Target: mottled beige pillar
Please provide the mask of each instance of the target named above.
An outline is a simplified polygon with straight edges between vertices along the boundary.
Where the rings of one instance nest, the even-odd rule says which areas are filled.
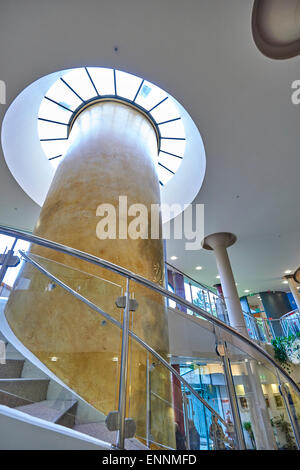
[[[87,108],[76,118],[70,136],[70,148],[57,170],[44,204],[34,234],[92,254],[122,266],[163,286],[164,274],[163,244],[161,239],[114,239],[100,240],[96,235],[96,229],[99,219],[96,214],[97,207],[103,203],[113,204],[118,211],[119,195],[128,196],[128,206],[134,203],[142,203],[150,210],[150,205],[160,203],[159,183],[154,162],[157,157],[157,144],[155,130],[146,116],[127,105],[111,101],[97,103]],[[28,265],[22,273],[14,293],[11,297],[6,310],[7,319],[18,338],[69,386],[90,403],[106,414],[117,409],[121,337],[120,330],[68,294],[60,286],[53,287],[47,278]],[[124,292],[125,279],[111,272],[69,256],[39,247],[33,246],[30,252],[48,259],[38,259],[47,269],[108,313],[121,320],[123,311],[115,307],[116,297]],[[130,290],[140,305],[132,317],[131,328],[144,340],[166,357],[168,350],[167,318],[163,299],[159,295],[132,282]],[[174,433],[169,373],[160,367],[154,367],[151,373],[151,386],[154,393],[151,400],[151,431],[154,440],[165,445],[174,446]],[[130,347],[128,416],[137,420],[137,435],[145,438],[146,418],[146,356],[141,347],[131,342]]]

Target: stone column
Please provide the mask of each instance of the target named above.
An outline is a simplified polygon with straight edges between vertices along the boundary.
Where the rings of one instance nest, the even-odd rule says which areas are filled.
[[[300,295],[297,288],[297,285],[294,279],[293,275],[287,275],[283,277],[288,281],[288,283],[289,287],[296,303],[297,304],[297,308],[300,309]]]
[[[93,104],[82,111],[75,120],[69,137],[71,145],[56,172],[34,232],[38,236],[87,252],[121,266],[150,280],[164,286],[164,260],[162,239],[150,239],[151,230],[150,211],[151,205],[160,203],[159,181],[156,170],[157,144],[155,129],[146,115],[129,105],[111,100]],[[11,297],[6,309],[7,319],[18,338],[61,379],[87,401],[105,414],[117,409],[118,397],[119,367],[121,344],[121,331],[115,326],[58,287],[54,288],[46,277],[28,265],[20,275],[31,284],[27,290],[16,290]],[[126,279],[116,274],[75,258],[44,248],[33,246],[30,253],[44,258],[35,258],[55,275],[116,319],[122,320],[122,310],[115,306],[116,298],[124,293]],[[131,281],[130,289],[139,305],[137,311],[132,314],[130,328],[166,358],[169,351],[167,317],[163,297]],[[151,383],[152,391],[160,398],[151,402],[152,420],[152,436],[155,441],[171,447],[175,446],[170,373],[160,366],[159,373],[153,374]],[[136,343],[130,339],[129,352],[128,409],[126,415],[136,420],[138,436],[145,436],[146,410],[146,352]],[[129,214],[127,224],[127,212],[119,213],[119,196],[127,196],[127,205],[142,204],[148,209],[148,229],[137,239],[127,237],[128,224],[137,214]],[[116,227],[115,239],[100,239],[95,235],[102,214],[96,210],[101,203],[112,205],[115,209]]]
[[[234,244],[236,240],[236,236],[230,233],[222,232],[209,235],[202,241],[203,248],[214,251],[224,297],[227,308],[229,319],[231,326],[237,329],[242,334],[247,335],[247,330],[238,294],[231,266],[227,251],[228,247]]]

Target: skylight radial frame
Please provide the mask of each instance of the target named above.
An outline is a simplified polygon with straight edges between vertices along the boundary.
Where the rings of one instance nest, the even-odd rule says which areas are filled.
[[[166,136],[161,136],[159,126],[181,120],[181,117],[179,116],[159,122],[150,114],[170,97],[167,95],[148,110],[143,106],[136,102],[146,80],[142,78],[133,99],[129,99],[122,96],[118,95],[117,69],[110,69],[113,73],[113,83],[114,95],[101,95],[93,79],[88,67],[83,67],[95,92],[95,96],[85,101],[80,95],[80,90],[74,89],[64,78],[65,74],[59,78],[63,83],[82,103],[73,110],[74,106],[68,107],[45,94],[44,98],[65,110],[70,112],[70,120],[66,123],[49,119],[46,117],[38,117],[38,120],[53,124],[62,125],[67,127],[67,137],[53,138],[40,138],[40,142],[55,141],[63,141],[68,140],[72,125],[78,114],[94,103],[102,101],[116,100],[132,106],[146,115],[154,126],[158,139],[158,159],[160,158],[160,153],[174,158],[183,159],[185,148],[181,149],[183,156],[161,149],[161,140],[181,141],[185,141],[186,137]],[[159,167],[163,168],[173,175],[176,173],[158,160],[159,185],[164,186],[163,179],[170,181],[159,171]],[[64,157],[63,153],[50,157],[47,155],[49,161]],[[142,98],[148,99],[147,95]],[[149,83],[147,81],[147,87]]]

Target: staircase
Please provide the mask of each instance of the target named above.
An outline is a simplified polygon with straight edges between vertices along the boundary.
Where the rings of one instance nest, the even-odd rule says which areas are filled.
[[[16,349],[11,344],[7,342],[6,338],[0,333],[0,340],[5,341],[6,356],[5,363],[0,363],[0,404],[17,410],[25,414],[48,422],[57,424],[103,441],[110,443],[115,443],[116,433],[108,431],[105,422],[105,416],[65,388],[48,377],[37,367],[30,362]],[[126,443],[126,448],[134,450],[145,449],[147,448],[136,439],[128,439]]]

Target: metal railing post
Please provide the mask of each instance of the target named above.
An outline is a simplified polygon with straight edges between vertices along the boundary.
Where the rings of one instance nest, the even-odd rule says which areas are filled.
[[[151,412],[150,403],[151,405],[150,399],[151,395],[150,386],[150,368],[149,357],[149,353],[147,350],[146,374],[146,445],[149,449],[150,445],[150,436],[151,428],[150,430],[151,416]]]
[[[209,302],[211,315],[213,315],[212,305],[210,297],[210,294],[208,290],[207,289],[207,293]]]
[[[14,249],[18,240],[16,237],[11,248],[5,253],[4,254],[4,261],[0,269],[0,287],[2,283],[2,282],[4,279],[6,274],[9,267],[8,265],[10,257],[13,256]]]
[[[128,350],[129,328],[129,312],[130,290],[129,284],[131,279],[127,278],[126,293],[126,303],[123,316],[122,337],[121,361],[120,366],[120,372],[119,395],[119,404],[118,408],[119,416],[119,428],[117,434],[117,449],[124,449],[125,435],[125,427],[127,392],[128,361]]]
[[[226,383],[228,390],[231,407],[233,418],[235,432],[237,445],[239,450],[245,450],[246,448],[243,431],[238,405],[234,384],[231,370],[230,361],[228,355],[226,343],[223,340],[220,350],[216,349],[221,358],[222,357]]]
[[[190,450],[190,443],[189,428],[188,415],[187,402],[187,398],[185,390],[185,386],[183,389],[183,402],[184,420],[184,424],[186,439],[187,450]]]

